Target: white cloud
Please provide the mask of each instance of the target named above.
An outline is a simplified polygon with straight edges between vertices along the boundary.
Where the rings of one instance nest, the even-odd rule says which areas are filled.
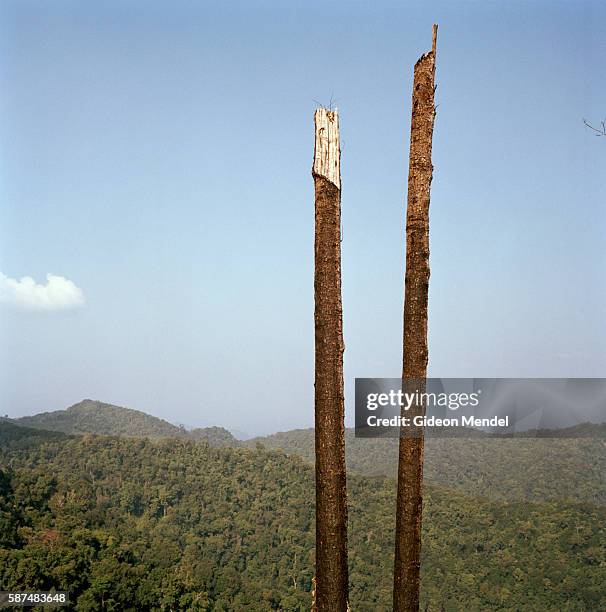
[[[26,310],[42,310],[46,311],[65,310],[84,306],[85,300],[82,290],[71,281],[61,276],[46,274],[46,284],[37,284],[33,278],[26,276],[18,280],[6,276],[0,271],[0,302],[10,304],[18,308]]]

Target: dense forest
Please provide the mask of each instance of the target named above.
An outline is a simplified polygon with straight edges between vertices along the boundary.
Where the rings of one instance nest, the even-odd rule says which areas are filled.
[[[547,501],[560,500],[606,504],[606,425],[585,425],[567,434],[578,433],[579,437],[498,437],[492,436],[456,437],[429,437],[426,441],[425,477],[428,482],[450,486],[472,495],[498,500],[518,500]],[[353,429],[346,429],[346,452],[348,472],[369,476],[396,476],[398,439],[355,438]],[[312,462],[314,457],[314,429],[299,429],[250,440],[244,443],[250,447],[261,442],[267,449],[280,450]]]
[[[498,500],[567,501],[606,504],[606,425],[585,425],[560,431],[572,437],[556,438],[554,432],[549,432],[550,437],[544,437],[541,431],[528,433],[530,437],[502,438],[483,435],[478,432],[466,438],[433,437],[427,438],[425,476],[428,482],[455,488],[467,494]],[[259,443],[270,450],[280,450],[290,455],[296,455],[311,463],[314,459],[314,429],[299,429],[241,442],[221,426],[189,430],[140,411],[91,400],[85,400],[67,409],[9,420],[18,425],[73,434],[91,433],[124,437],[177,438],[205,441],[214,446],[246,447],[254,449]],[[346,429],[347,472],[367,476],[396,476],[397,440],[355,438],[353,429]]]
[[[69,590],[74,610],[309,610],[314,558],[313,468],[305,459],[257,444],[250,448],[217,446],[183,437],[159,439],[74,435],[31,429],[4,420],[0,424],[0,589]],[[547,459],[535,471],[523,474],[501,463],[501,476],[490,486],[512,488],[522,499],[488,499],[437,483],[435,476],[426,487],[422,576],[423,605],[429,610],[606,610],[606,505],[588,502],[585,487],[599,487],[600,480],[587,462],[578,477],[585,484],[562,491],[568,501],[557,500]],[[350,476],[350,577],[352,610],[390,610],[395,482],[390,476]],[[485,485],[497,467],[461,447],[469,463],[455,484],[471,482],[483,471]],[[542,496],[541,479],[549,481],[547,500],[542,503],[527,501]],[[562,440],[567,444],[548,460],[574,449],[579,440]],[[604,449],[601,440],[590,440],[602,449],[592,461],[603,461]],[[563,470],[565,455],[552,467]]]

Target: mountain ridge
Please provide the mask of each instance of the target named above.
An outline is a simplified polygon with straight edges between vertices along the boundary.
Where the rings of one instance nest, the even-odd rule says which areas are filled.
[[[606,461],[605,424],[577,427],[578,438],[537,437],[504,437],[484,435],[468,438],[429,437],[426,441],[425,472],[427,482],[455,488],[469,495],[504,501],[524,500],[531,501],[564,500],[606,505]],[[69,435],[91,434],[138,438],[173,438],[207,443],[212,446],[255,449],[259,444],[267,449],[298,456],[309,464],[314,463],[314,432],[313,428],[292,430],[239,442],[227,429],[219,427],[197,428],[189,430],[143,412],[92,400],[84,400],[65,409],[7,421],[19,427],[28,427],[38,431],[59,432]],[[366,476],[396,477],[398,439],[356,438],[353,429],[346,428],[346,454],[348,473]],[[597,437],[587,437],[589,431]]]
[[[123,437],[176,438],[183,438],[195,440],[204,440],[212,444],[223,446],[227,445],[236,446],[239,442],[227,429],[220,427],[196,428],[189,430],[160,418],[136,409],[111,404],[97,400],[85,399],[65,409],[39,413],[34,415],[10,419],[7,419],[15,425],[50,431],[54,431],[70,434],[82,434],[89,433],[103,435],[115,435]]]

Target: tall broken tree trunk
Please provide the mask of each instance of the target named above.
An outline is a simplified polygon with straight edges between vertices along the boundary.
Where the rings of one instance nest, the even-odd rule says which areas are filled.
[[[315,148],[312,172],[315,186],[315,452],[316,496],[316,607],[319,612],[345,612],[347,608],[348,590],[346,481],[344,434],[343,342],[342,325],[341,276],[340,246],[341,200],[339,123],[337,111],[321,108],[315,111]]]
[[[406,258],[403,351],[403,385],[424,393],[428,358],[427,333],[427,315],[429,276],[429,220],[430,190],[433,168],[431,159],[435,106],[434,102],[437,25],[433,25],[432,50],[422,56],[415,65],[414,70],[406,226]],[[395,612],[417,612],[419,607],[423,464],[424,446],[423,429],[401,433],[399,449],[393,607]],[[424,405],[413,407],[417,414],[424,414]]]

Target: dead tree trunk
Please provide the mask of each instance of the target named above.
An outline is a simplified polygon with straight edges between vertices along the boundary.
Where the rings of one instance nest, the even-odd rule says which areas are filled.
[[[341,198],[339,126],[337,112],[322,108],[315,111],[315,149],[312,173],[315,185],[315,453],[316,497],[316,605],[318,612],[345,612],[347,608],[348,590],[346,481],[344,431],[343,351],[340,248]]]
[[[403,348],[403,383],[424,392],[428,358],[427,333],[427,313],[429,277],[429,220],[430,190],[433,168],[431,159],[435,106],[434,102],[437,25],[433,25],[432,50],[422,56],[414,66],[406,228],[406,261]],[[423,464],[424,446],[423,429],[401,436],[399,450],[393,606],[395,612],[419,612]],[[425,406],[419,406],[414,409],[422,414]]]

